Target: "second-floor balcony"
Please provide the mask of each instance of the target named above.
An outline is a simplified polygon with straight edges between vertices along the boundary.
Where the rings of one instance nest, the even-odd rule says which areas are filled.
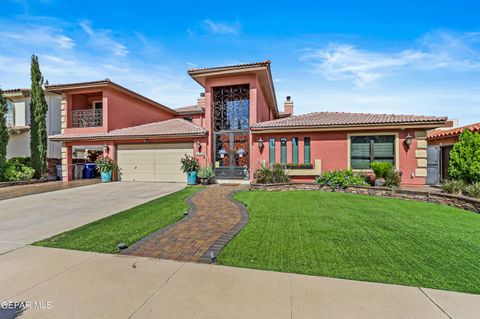
[[[88,110],[74,110],[71,112],[72,118],[72,128],[98,127],[103,126],[103,109],[90,109]]]

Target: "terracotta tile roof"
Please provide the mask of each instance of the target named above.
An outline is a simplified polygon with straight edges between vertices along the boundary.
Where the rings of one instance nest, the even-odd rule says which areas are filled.
[[[28,88],[16,88],[14,89],[8,89],[1,91],[5,94],[14,93],[28,93],[32,90]]]
[[[137,138],[160,137],[176,137],[203,136],[208,132],[204,128],[182,119],[177,118],[137,126],[113,130],[107,133],[77,134],[68,134],[48,136],[52,140],[74,140],[97,139],[120,139]]]
[[[56,84],[46,85],[45,88],[47,92],[50,91],[54,92],[57,91],[61,91],[71,89],[93,87],[110,86],[127,94],[140,99],[152,105],[160,108],[172,114],[176,114],[176,111],[164,105],[133,91],[122,86],[112,81],[107,78],[103,80],[85,82],[81,82],[61,84]]]
[[[479,132],[480,130],[480,123],[476,123],[466,126],[449,129],[439,129],[431,131],[427,133],[427,138],[430,139],[437,139],[450,137],[454,137],[460,135],[465,129],[469,130],[473,132]]]
[[[204,108],[201,107],[197,105],[189,105],[191,106],[187,106],[176,108],[174,110],[181,114],[188,114],[199,113],[203,113],[205,112]]]
[[[192,68],[188,69],[188,74],[191,74],[190,75],[204,72],[208,72],[218,70],[244,69],[255,67],[268,66],[271,64],[271,60],[267,60],[265,61],[250,63],[232,65],[222,66],[213,67],[199,68]]]
[[[447,117],[424,116],[406,115],[380,114],[356,113],[328,112],[315,112],[306,114],[288,117],[265,122],[258,123],[252,126],[252,129],[277,129],[295,128],[324,127],[359,126],[391,125],[433,123],[445,122]]]

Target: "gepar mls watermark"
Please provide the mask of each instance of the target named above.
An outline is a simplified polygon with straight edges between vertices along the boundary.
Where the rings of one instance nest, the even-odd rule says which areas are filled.
[[[30,309],[43,310],[49,310],[53,308],[53,302],[51,301],[37,300],[29,301],[31,300],[27,300],[25,301],[1,301],[0,304],[0,309],[5,310],[26,310]]]

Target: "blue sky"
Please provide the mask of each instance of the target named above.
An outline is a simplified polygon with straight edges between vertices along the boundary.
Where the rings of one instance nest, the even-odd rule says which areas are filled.
[[[32,53],[39,55],[43,75],[51,84],[108,78],[172,107],[194,104],[201,89],[186,73],[187,68],[270,60],[280,107],[285,95],[292,95],[296,114],[318,111],[335,111],[443,115],[458,119],[462,125],[480,121],[480,4],[476,1],[243,1],[209,1],[199,2],[177,1],[167,4],[148,1],[67,1],[45,0],[36,1],[2,0],[0,15],[0,86],[4,89],[29,86],[29,60]]]

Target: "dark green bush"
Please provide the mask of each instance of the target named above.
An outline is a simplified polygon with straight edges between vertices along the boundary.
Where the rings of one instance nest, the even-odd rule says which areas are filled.
[[[480,133],[473,133],[468,130],[464,130],[459,137],[459,141],[453,147],[452,151],[450,152],[449,173],[452,178],[458,180],[462,180],[467,183],[471,183],[480,182]]]
[[[31,167],[31,158],[29,157],[13,157],[9,159],[8,162],[12,164],[19,164]]]
[[[386,175],[390,172],[394,170],[394,167],[392,163],[386,162],[373,162],[372,164],[371,162],[371,167],[375,174],[376,178],[381,179],[386,179]]]
[[[390,187],[396,187],[400,186],[401,178],[401,176],[399,172],[395,171],[395,168],[393,164],[388,162],[372,162],[371,167],[374,172],[376,178],[379,179],[384,179],[385,181],[385,186]]]
[[[395,171],[393,167],[392,168],[392,169],[388,171],[387,172],[385,176],[385,182],[386,180],[385,186],[390,187],[399,187],[401,182],[401,176],[400,172]]]
[[[274,164],[271,166],[261,165],[254,173],[255,182],[259,184],[285,183],[289,181],[290,177],[286,174],[281,164]]]
[[[325,172],[316,178],[316,182],[322,186],[327,186],[334,190],[345,189],[352,186],[362,186],[366,185],[364,177],[360,175],[355,174],[351,169],[345,169],[343,170],[337,170],[329,171]]]

